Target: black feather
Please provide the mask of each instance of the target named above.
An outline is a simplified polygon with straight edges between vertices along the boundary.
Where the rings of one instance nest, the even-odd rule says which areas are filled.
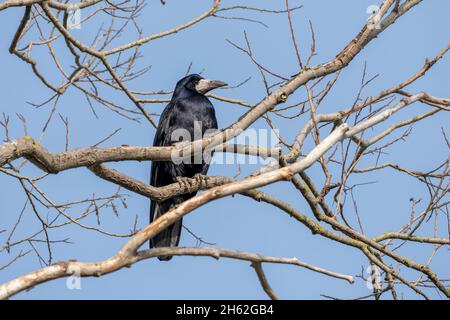
[[[158,128],[155,135],[153,145],[156,146],[169,146],[179,141],[172,141],[172,135],[176,129],[183,129],[190,133],[190,140],[201,138],[202,137],[194,137],[194,124],[197,120],[201,126],[202,136],[206,130],[217,129],[217,122],[214,107],[207,97],[199,93],[195,89],[195,84],[202,78],[198,75],[190,75],[180,80],[177,85],[171,100],[162,113],[159,122]],[[206,174],[208,170],[209,164],[203,160],[202,163],[196,164],[194,162],[177,164],[171,161],[163,162],[152,162],[150,185],[160,187],[177,182],[177,177],[192,177],[197,174]],[[170,247],[177,246],[179,242],[182,225],[182,219],[181,219],[158,234],[150,240],[150,247]],[[175,206],[194,196],[196,192],[188,194],[180,195],[164,201],[158,202],[152,200],[150,210],[150,223]],[[159,260],[170,260],[172,256],[159,256]]]

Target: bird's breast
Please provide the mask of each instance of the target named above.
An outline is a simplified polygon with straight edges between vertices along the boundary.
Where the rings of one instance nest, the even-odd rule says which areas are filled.
[[[195,139],[199,139],[198,134],[204,134],[206,130],[217,129],[217,123],[214,109],[211,103],[206,99],[186,99],[177,103],[170,120],[170,127],[188,131],[192,136],[191,140],[193,140],[195,135]]]

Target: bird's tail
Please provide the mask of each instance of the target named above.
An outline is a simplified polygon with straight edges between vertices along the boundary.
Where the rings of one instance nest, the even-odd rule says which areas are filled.
[[[150,248],[167,247],[176,247],[179,243],[182,225],[182,218],[173,224],[162,231],[151,239],[150,240]],[[176,204],[172,200],[167,200],[160,203],[154,202],[152,200],[151,211],[151,217],[150,222],[156,219],[168,211],[172,207]],[[162,261],[169,261],[173,256],[158,256],[158,259]]]

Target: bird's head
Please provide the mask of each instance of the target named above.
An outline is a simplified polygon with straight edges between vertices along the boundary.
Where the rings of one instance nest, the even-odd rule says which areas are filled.
[[[174,96],[179,97],[188,96],[195,93],[200,94],[205,94],[210,91],[216,88],[226,86],[227,84],[223,82],[215,80],[204,79],[204,78],[197,74],[191,74],[179,80],[177,84],[175,89]]]

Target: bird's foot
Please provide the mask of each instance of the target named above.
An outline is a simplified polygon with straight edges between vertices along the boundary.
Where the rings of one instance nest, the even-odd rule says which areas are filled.
[[[195,184],[199,184],[199,188],[204,188],[207,184],[207,176],[199,173],[200,174],[195,174],[192,178],[184,177],[176,177],[176,181],[180,184],[180,188],[189,190],[189,189],[193,188]]]
[[[194,175],[193,179],[199,183],[200,187],[208,185],[207,184],[207,182],[208,176],[207,176],[199,173]]]
[[[192,185],[192,179],[187,177],[176,177],[176,181],[179,183],[180,187],[180,188],[185,189],[189,189]]]

